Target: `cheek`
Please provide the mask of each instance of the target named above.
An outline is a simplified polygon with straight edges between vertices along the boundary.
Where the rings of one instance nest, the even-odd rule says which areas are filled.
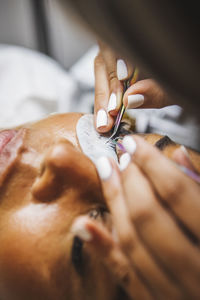
[[[1,236],[0,263],[0,298],[3,294],[6,299],[12,298],[11,294],[16,295],[20,295],[19,299],[23,297],[24,300],[31,291],[34,300],[39,295],[45,299],[51,299],[52,296],[49,295],[50,291],[52,292],[52,285],[51,283],[52,273],[56,272],[57,265],[62,259],[66,262],[63,257],[66,256],[67,249],[66,232],[59,221],[62,217],[57,206],[53,205],[46,206],[42,204],[33,205],[32,204],[12,214],[8,219],[6,226],[6,232]],[[59,271],[63,276],[63,270],[59,269]],[[66,270],[68,266],[64,265],[65,269]],[[31,299],[29,297],[25,299]]]

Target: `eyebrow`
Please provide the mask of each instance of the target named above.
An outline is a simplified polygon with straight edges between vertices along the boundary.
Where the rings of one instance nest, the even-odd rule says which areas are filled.
[[[78,238],[80,237],[75,236],[73,240],[73,243],[71,251],[71,260],[76,271],[82,278],[83,276],[83,252],[82,254],[83,248],[83,242]]]
[[[155,143],[155,145],[159,150],[163,151],[168,145],[171,145],[176,144],[167,136],[165,136],[161,138]]]

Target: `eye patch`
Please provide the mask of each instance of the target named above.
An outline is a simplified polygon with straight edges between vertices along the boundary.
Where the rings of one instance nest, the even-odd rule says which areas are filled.
[[[108,140],[110,136],[110,133],[102,135],[98,133],[94,127],[93,119],[93,115],[92,114],[88,114],[83,116],[79,119],[79,120],[77,124],[76,131],[79,143],[82,150],[85,155],[88,156],[94,163],[99,157],[104,156],[111,157],[117,162],[118,162],[118,158],[116,152],[116,144],[112,140],[107,143]],[[117,135],[115,140],[121,138],[126,135],[130,134],[134,132],[130,129],[130,125],[123,121],[120,125]]]
[[[76,127],[76,131],[79,143],[82,150],[85,155],[88,156],[94,163],[99,157],[104,156],[111,157],[117,162],[118,160],[117,155],[114,148],[113,147],[112,143],[106,143],[108,140],[110,135],[100,135],[96,130],[94,127],[93,120],[93,116],[92,114],[89,114],[82,116],[79,120]]]

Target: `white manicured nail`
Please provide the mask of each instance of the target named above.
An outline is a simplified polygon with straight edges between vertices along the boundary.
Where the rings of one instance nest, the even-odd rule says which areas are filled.
[[[115,93],[113,93],[110,95],[107,111],[109,112],[116,109],[117,105],[117,98]]]
[[[76,220],[75,221],[71,228],[71,232],[77,236],[84,241],[91,241],[92,239],[92,234],[87,230],[86,225],[88,218],[89,217],[82,216],[84,217],[80,217]]]
[[[102,180],[106,180],[111,176],[112,172],[112,168],[110,163],[107,157],[104,156],[100,158],[96,161],[96,166],[100,177]]]
[[[184,147],[186,146],[181,145],[183,146],[180,146],[181,151],[184,153],[187,158],[191,158],[189,156],[189,154],[186,148]]]
[[[97,128],[104,126],[106,126],[108,121],[107,116],[107,114],[105,110],[104,109],[100,109],[97,114],[97,120],[96,122]]]
[[[127,152],[132,155],[136,151],[136,147],[137,147],[136,143],[133,139],[133,138],[129,136],[125,136],[122,142],[123,145]]]
[[[117,61],[117,74],[118,80],[123,80],[127,78],[128,76],[128,72],[126,64],[124,61],[125,60],[120,59],[118,60]]]
[[[129,95],[128,98],[128,103],[127,108],[130,109],[134,108],[139,107],[144,103],[144,96],[141,94],[135,94],[133,95]]]
[[[129,153],[125,153],[123,154],[122,154],[120,158],[120,162],[119,167],[121,171],[125,170],[129,164],[131,160],[131,157]]]

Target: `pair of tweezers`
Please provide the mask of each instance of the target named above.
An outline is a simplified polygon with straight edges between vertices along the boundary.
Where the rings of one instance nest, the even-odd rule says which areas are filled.
[[[125,107],[121,100],[122,104],[121,106],[115,122],[114,127],[112,134],[108,140],[107,142],[108,142],[116,136],[122,119],[126,108]],[[134,72],[130,78],[128,79],[123,81],[123,86],[122,101],[124,94],[129,87],[136,82],[138,73],[137,67]]]

